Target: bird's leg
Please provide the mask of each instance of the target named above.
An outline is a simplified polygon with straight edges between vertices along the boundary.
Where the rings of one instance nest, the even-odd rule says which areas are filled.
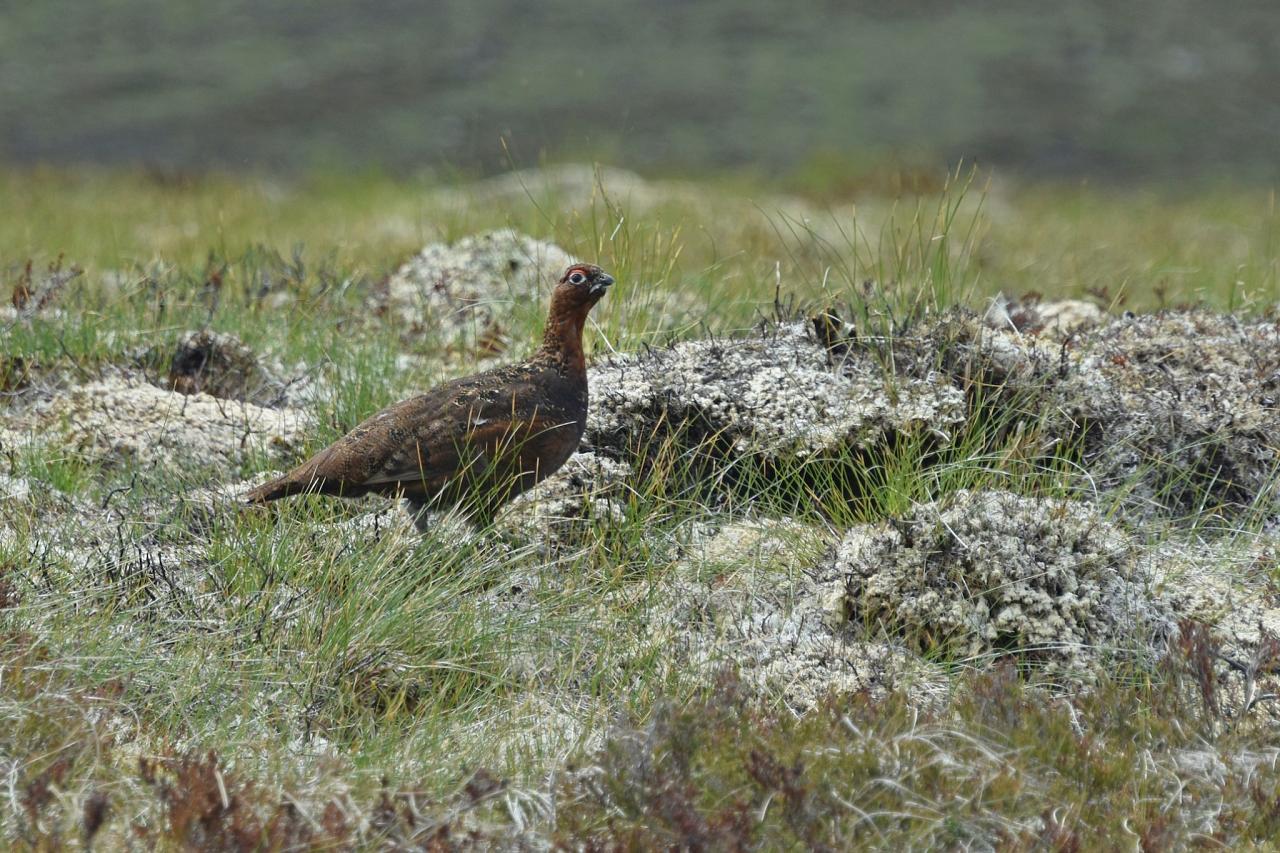
[[[430,509],[427,502],[407,497],[404,499],[407,505],[409,512],[413,516],[414,524],[419,533],[425,534],[429,532],[430,525],[429,523]]]
[[[476,507],[463,516],[466,521],[478,532],[486,530],[492,525],[495,515],[494,511],[488,507]]]

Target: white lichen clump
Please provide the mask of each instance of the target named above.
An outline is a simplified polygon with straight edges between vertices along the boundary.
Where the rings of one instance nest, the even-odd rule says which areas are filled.
[[[578,452],[569,458],[560,469],[532,489],[520,495],[503,508],[499,523],[505,529],[529,540],[559,542],[570,540],[595,524],[620,523],[628,497],[626,490],[633,473],[630,466],[589,452]]]
[[[1174,513],[1200,512],[1207,506],[1248,506],[1272,489],[1275,471],[1280,467],[1280,446],[1274,439],[1280,432],[1280,328],[1272,321],[1245,323],[1231,316],[1192,311],[1145,315],[1117,321],[1094,332],[1082,343],[1083,358],[1061,383],[1049,411],[1058,413],[1050,428],[1061,433],[1085,428],[1084,460],[1099,486],[1129,488],[1132,504]]]
[[[924,430],[946,439],[951,429],[964,420],[964,394],[940,376],[887,378],[880,363],[868,356],[830,354],[801,324],[788,324],[749,338],[689,341],[668,349],[612,358],[591,371],[592,394],[588,419],[588,435],[593,445],[625,452],[659,431],[688,427],[691,441],[709,438],[738,452],[774,457],[810,455],[874,445],[891,432]]]
[[[5,475],[0,475],[0,502],[7,501],[19,502],[27,499],[31,491],[30,482],[25,478],[13,477]]]
[[[309,419],[300,410],[264,408],[250,403],[219,399],[203,393],[188,395],[162,390],[140,379],[121,374],[74,387],[35,404],[8,432],[8,438],[26,444],[49,443],[89,460],[109,464],[132,464],[176,470],[197,467],[230,468],[256,457],[290,459],[304,438]]]
[[[1241,660],[1248,660],[1268,638],[1280,639],[1280,602],[1276,597],[1275,569],[1280,560],[1280,541],[1271,535],[1221,541],[1191,541],[1169,540],[1143,554],[1139,563],[1150,576],[1160,598],[1178,617],[1204,623],[1222,643],[1224,653]]]
[[[577,260],[558,246],[507,229],[466,237],[452,244],[432,243],[400,267],[387,281],[383,306],[410,328],[438,336],[444,345],[453,345],[466,340],[482,345],[506,335],[506,319],[521,306],[538,303],[563,271]]]
[[[1075,663],[1106,646],[1149,649],[1154,645],[1141,636],[1162,625],[1134,572],[1135,548],[1129,537],[1089,505],[1060,499],[1034,499],[998,491],[978,492],[958,491],[945,502],[921,506],[910,520],[855,528],[842,539],[826,578],[824,602],[829,623],[856,626],[901,637],[921,650],[940,648],[964,658],[1013,654],[1030,661]]]
[[[1194,515],[1208,510],[1234,512],[1251,508],[1276,513],[1273,480],[1280,463],[1280,447],[1274,439],[1280,428],[1280,327],[1273,321],[1244,321],[1235,317],[1198,310],[1120,317],[1055,342],[1046,332],[1022,333],[1013,328],[994,303],[985,320],[961,310],[949,311],[931,326],[893,341],[894,365],[913,376],[936,369],[938,362],[957,387],[983,387],[986,412],[970,411],[967,418],[1008,414],[1034,429],[1047,453],[1078,455],[1089,489],[1121,495],[1127,510],[1143,517]]]
[[[929,691],[933,675],[922,660],[891,639],[855,637],[828,624],[823,618],[821,588],[815,581],[815,565],[829,541],[824,529],[792,521],[759,519],[732,523],[694,539],[671,583],[657,595],[663,602],[651,617],[653,630],[662,637],[667,659],[680,670],[699,672],[707,679],[729,665],[746,684],[766,695],[779,696],[797,712],[812,707],[827,695],[864,691],[879,692],[894,686],[907,687],[922,696]]]

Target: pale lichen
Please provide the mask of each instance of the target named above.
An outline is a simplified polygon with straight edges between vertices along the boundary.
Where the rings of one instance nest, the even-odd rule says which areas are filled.
[[[520,495],[503,508],[497,522],[501,529],[522,539],[560,545],[576,542],[594,525],[620,523],[628,499],[627,488],[633,470],[623,463],[591,453],[579,452],[570,457],[561,468],[532,489]]]
[[[938,373],[919,378],[887,375],[881,363],[868,353],[833,353],[815,339],[806,326],[794,323],[770,328],[744,338],[700,340],[605,360],[591,372],[592,393],[588,421],[588,440],[593,446],[624,457],[665,434],[680,435],[690,443],[708,442],[726,453],[753,454],[768,458],[806,457],[848,449],[873,447],[898,432],[928,432],[945,442],[964,418],[964,394]]]
[[[395,271],[387,281],[375,307],[389,311],[413,333],[431,337],[446,348],[464,346],[479,350],[500,351],[504,346],[513,313],[531,303],[538,304],[559,276],[576,259],[559,247],[507,229],[466,237],[452,244],[429,244]]]
[[[970,492],[961,490],[939,502],[920,506],[906,519],[855,528],[844,536],[821,580],[828,623],[902,639],[921,651],[940,649],[965,660],[1011,654],[1030,662],[1077,664],[1103,651],[1148,653],[1154,646],[1149,637],[1168,629],[1167,619],[1152,605],[1134,568],[1136,552],[1132,538],[1087,504],[1062,499],[1028,498],[1001,491]]]
[[[70,452],[86,460],[109,465],[130,465],[174,471],[195,468],[236,468],[251,459],[291,459],[302,444],[310,419],[300,410],[267,408],[244,402],[219,399],[203,393],[188,395],[162,390],[136,376],[118,372],[36,401],[9,423],[3,440],[18,446],[35,447],[55,444],[61,453]]]

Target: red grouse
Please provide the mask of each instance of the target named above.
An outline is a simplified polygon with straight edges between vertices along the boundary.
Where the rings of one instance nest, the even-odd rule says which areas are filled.
[[[585,428],[588,386],[582,340],[585,318],[614,280],[596,265],[578,264],[568,268],[554,289],[542,346],[529,360],[448,382],[424,394],[383,409],[354,428],[351,432],[286,474],[247,493],[250,503],[263,503],[306,492],[352,498],[372,493],[398,495],[410,501],[421,528],[427,510],[459,505],[478,523],[487,523],[502,504],[556,471],[578,447]]]

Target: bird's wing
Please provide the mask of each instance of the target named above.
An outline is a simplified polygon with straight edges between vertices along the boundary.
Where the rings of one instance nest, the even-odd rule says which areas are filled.
[[[366,485],[393,459],[402,454],[406,445],[412,445],[411,433],[419,431],[412,424],[437,420],[430,412],[440,410],[442,401],[430,399],[438,395],[432,393],[390,406],[378,412],[359,424],[350,432],[290,472],[288,479],[303,484],[323,485],[325,491]]]
[[[563,418],[548,417],[535,410],[523,411],[538,394],[517,372],[505,370],[454,381],[423,395],[395,404],[371,416],[342,438],[291,472],[287,479],[304,487],[323,486],[323,491],[360,490],[401,482],[436,483],[466,470],[469,466],[484,465],[512,444],[562,425]]]
[[[363,482],[367,487],[409,481],[429,483],[452,474],[467,465],[472,443],[470,435],[472,431],[466,410],[452,412],[445,410],[433,417],[418,419],[386,456],[378,460]]]
[[[400,482],[420,481],[429,484],[463,474],[484,475],[496,459],[516,461],[521,455],[521,445],[542,434],[568,425],[563,418],[513,416],[510,411],[501,417],[486,418],[478,414],[458,423],[438,422],[427,425],[418,438],[405,443],[388,456],[376,471],[372,471],[362,484],[367,487]]]

